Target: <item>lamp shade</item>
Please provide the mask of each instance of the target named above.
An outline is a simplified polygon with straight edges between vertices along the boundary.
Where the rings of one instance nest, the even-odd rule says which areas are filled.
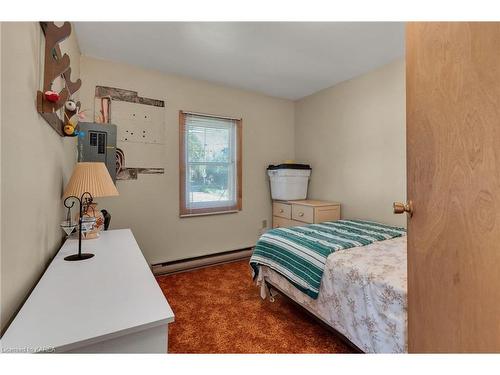
[[[63,199],[72,196],[80,197],[85,192],[89,192],[94,197],[118,196],[119,194],[106,167],[104,163],[100,162],[78,162],[66,187],[63,195]]]

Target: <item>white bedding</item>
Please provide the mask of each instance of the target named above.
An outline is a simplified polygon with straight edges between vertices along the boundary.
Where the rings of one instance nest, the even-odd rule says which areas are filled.
[[[265,291],[263,280],[265,278],[290,297],[345,336],[363,351],[369,353],[401,353],[407,351],[407,265],[406,236],[377,242],[367,246],[338,251],[328,257],[320,288],[318,299],[314,300],[297,289],[279,274],[265,266],[261,266],[258,279]]]

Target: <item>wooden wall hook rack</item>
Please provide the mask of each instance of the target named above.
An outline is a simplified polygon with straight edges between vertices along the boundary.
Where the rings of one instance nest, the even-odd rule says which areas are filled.
[[[74,93],[80,89],[82,83],[80,79],[76,80],[75,82],[71,81],[70,57],[66,54],[62,55],[59,44],[71,35],[71,24],[67,21],[60,27],[56,26],[54,22],[40,22],[45,38],[44,74],[43,85],[43,91],[37,91],[37,110],[41,115],[58,134],[65,136],[63,129],[65,120],[58,117],[57,112],[63,107],[65,103]],[[64,87],[59,93],[59,98],[56,102],[52,102],[46,99],[44,93],[51,90],[55,79],[62,76],[64,83]],[[66,108],[64,118],[70,118],[77,111],[67,111]],[[77,106],[79,109],[79,102]]]

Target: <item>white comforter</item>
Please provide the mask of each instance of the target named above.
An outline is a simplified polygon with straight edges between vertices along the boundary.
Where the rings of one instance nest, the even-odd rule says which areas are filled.
[[[265,266],[261,266],[258,283],[265,278],[292,298],[345,336],[362,350],[369,353],[399,353],[407,351],[407,267],[406,236],[389,240],[376,242],[367,246],[338,251],[328,257],[317,301],[311,298],[297,289],[279,274]],[[262,282],[263,292],[265,289]]]

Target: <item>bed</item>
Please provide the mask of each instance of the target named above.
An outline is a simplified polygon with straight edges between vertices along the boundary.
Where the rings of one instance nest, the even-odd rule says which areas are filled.
[[[282,228],[270,230],[258,241],[250,262],[254,271],[254,277],[261,290],[261,297],[266,299],[270,294],[269,285],[283,293],[342,335],[363,352],[370,353],[403,353],[407,351],[407,280],[406,237],[404,228],[391,227],[372,222],[356,220],[339,220],[341,221],[314,224],[303,227]],[[285,267],[279,259],[306,252],[305,257],[313,256],[300,263],[295,261]],[[311,280],[304,276],[308,271],[312,276]],[[319,281],[316,289],[314,278]]]

